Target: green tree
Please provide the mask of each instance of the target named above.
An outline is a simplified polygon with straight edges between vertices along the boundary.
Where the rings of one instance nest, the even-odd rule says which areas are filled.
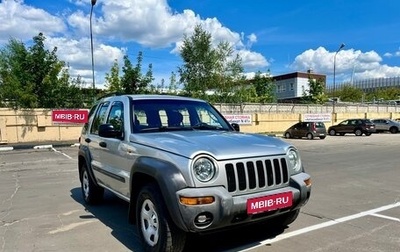
[[[23,43],[18,41],[15,39],[10,39],[8,44],[1,50],[0,55],[0,93],[2,105],[16,108],[21,107],[34,107],[36,102],[36,98],[33,93],[33,86],[30,80],[29,72],[25,71],[28,67],[26,60],[29,54]]]
[[[181,67],[178,67],[178,71],[180,75],[180,81],[183,85],[183,88],[186,94],[193,97],[204,98],[206,97],[206,91],[215,86],[214,79],[214,74],[216,69],[217,53],[212,47],[211,34],[202,29],[201,25],[195,25],[193,36],[184,35],[183,43],[181,50],[180,55],[184,63]]]
[[[110,70],[110,72],[105,74],[105,80],[106,82],[105,87],[107,88],[108,92],[122,92],[123,90],[120,79],[119,72],[120,70],[119,65],[117,60],[114,60],[114,62]]]
[[[14,39],[10,39],[8,44],[0,50],[0,94],[2,105],[15,108],[57,108],[61,107],[72,106],[72,104],[67,102],[65,95],[71,92],[77,92],[76,87],[70,86],[70,76],[64,62],[59,60],[56,55],[57,49],[56,47],[50,51],[45,49],[44,42],[46,38],[41,32],[37,36],[33,37],[32,47],[26,48],[24,44]]]
[[[133,94],[145,93],[149,92],[150,87],[150,83],[154,80],[152,73],[152,64],[149,64],[148,70],[144,76],[141,72],[142,70],[142,64],[143,56],[142,52],[138,52],[137,63],[135,67],[133,67],[132,63],[126,54],[123,59],[124,60],[124,64],[122,68],[123,75],[121,78],[121,85],[123,92]]]
[[[359,102],[363,100],[364,93],[363,92],[361,89],[357,88],[350,84],[345,84],[338,90],[337,94],[340,99],[340,101],[347,102]]]
[[[241,92],[237,91],[243,87],[244,79],[242,61],[238,54],[234,55],[234,51],[231,45],[227,42],[220,42],[215,50],[216,57],[214,75],[214,80],[210,87],[215,90],[215,95],[218,96],[221,102],[241,102],[242,97]]]
[[[45,38],[43,34],[39,32],[39,35],[33,38],[33,46],[29,50],[29,54],[26,60],[30,67],[24,70],[29,72],[30,78],[29,78],[33,86],[33,92],[37,98],[37,102],[36,106],[43,108],[58,107],[56,96],[56,92],[62,92],[63,88],[59,84],[58,77],[66,63],[58,60],[56,53],[57,51],[57,47],[53,47],[52,51],[46,50],[44,44]]]
[[[309,89],[303,94],[305,102],[316,104],[324,104],[327,100],[328,102],[328,97],[325,93],[325,84],[322,79],[314,79],[310,74],[308,79],[309,85]]]
[[[172,71],[171,73],[170,80],[169,78],[170,82],[168,88],[168,92],[171,94],[176,94],[178,93],[178,89],[177,78],[175,72]]]
[[[254,85],[256,95],[254,100],[253,98],[253,102],[259,102],[264,103],[273,102],[276,100],[275,89],[275,85],[273,79],[273,78],[268,75],[264,74],[261,73],[261,71],[257,71],[254,77],[250,82],[253,87]]]
[[[244,96],[243,93],[247,89],[243,86],[244,81],[242,61],[238,54],[234,55],[234,49],[228,42],[222,41],[215,47],[213,47],[211,34],[207,32],[198,24],[194,29],[194,33],[190,36],[185,35],[181,49],[181,54],[184,64],[178,70],[180,77],[180,81],[183,85],[183,89],[186,95],[211,100],[215,102],[241,102]],[[209,90],[211,94],[207,93]]]

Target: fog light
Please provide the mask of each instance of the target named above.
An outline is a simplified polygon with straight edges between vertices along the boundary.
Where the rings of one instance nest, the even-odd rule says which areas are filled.
[[[196,216],[195,221],[194,219],[194,224],[199,228],[204,228],[210,225],[212,225],[211,224],[213,220],[213,216],[212,214],[208,212],[204,212]]]

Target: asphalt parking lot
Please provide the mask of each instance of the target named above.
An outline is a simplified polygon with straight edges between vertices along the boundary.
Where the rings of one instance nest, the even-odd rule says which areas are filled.
[[[297,251],[399,251],[400,245],[400,134],[382,134],[358,137],[351,135],[333,137],[329,136],[324,140],[286,139],[300,149],[306,171],[312,176],[313,187],[310,201],[302,210],[298,219],[288,229],[278,230],[273,227],[256,226],[198,237],[191,237],[186,251],[249,251],[253,252],[270,251],[288,252]],[[133,251],[137,252],[142,251],[135,228],[127,223],[128,204],[110,194],[106,194],[105,203],[95,207],[88,207],[84,205],[81,195],[77,171],[77,146],[39,149],[21,149],[0,151],[0,251]]]

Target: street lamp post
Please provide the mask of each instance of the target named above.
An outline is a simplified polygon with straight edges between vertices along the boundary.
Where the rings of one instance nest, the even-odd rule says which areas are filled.
[[[336,52],[334,56],[334,64],[333,81],[333,114],[335,114],[336,110],[335,112],[336,100],[337,102],[336,95],[336,82],[335,78],[336,72],[336,57],[338,53],[341,49],[345,47],[345,45],[346,44],[342,43]]]
[[[91,49],[91,58],[92,76],[92,82],[93,96],[94,101],[95,99],[95,80],[94,65],[94,61],[93,44],[92,26],[92,19],[93,9],[97,1],[98,0],[91,0],[91,4],[90,19],[90,31]]]

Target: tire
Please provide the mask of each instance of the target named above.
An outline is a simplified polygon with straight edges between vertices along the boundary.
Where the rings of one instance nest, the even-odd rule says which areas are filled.
[[[367,136],[369,136],[373,133],[369,132],[366,132],[365,135]]]
[[[155,184],[144,185],[138,195],[136,207],[137,226],[139,235],[143,244],[144,251],[151,252],[165,251],[174,252],[178,252],[183,251],[185,244],[187,234],[175,226],[168,214],[165,204],[161,196],[161,192]]]
[[[334,129],[330,129],[329,131],[329,135],[334,136],[336,135],[336,131]]]
[[[361,129],[356,129],[354,132],[355,135],[358,136],[362,136],[363,133]]]
[[[307,132],[306,137],[308,140],[312,140],[314,137],[312,133],[308,133]]]
[[[92,205],[100,203],[102,201],[104,193],[104,188],[100,187],[101,186],[96,185],[89,173],[86,164],[83,164],[82,168],[81,181],[81,187],[82,195],[84,200],[87,204]]]
[[[288,139],[292,137],[291,136],[289,132],[286,132],[284,136],[287,140]]]
[[[321,136],[320,139],[322,140],[326,138],[326,136]]]
[[[396,127],[392,127],[389,129],[390,133],[394,134],[398,133],[399,129]]]

